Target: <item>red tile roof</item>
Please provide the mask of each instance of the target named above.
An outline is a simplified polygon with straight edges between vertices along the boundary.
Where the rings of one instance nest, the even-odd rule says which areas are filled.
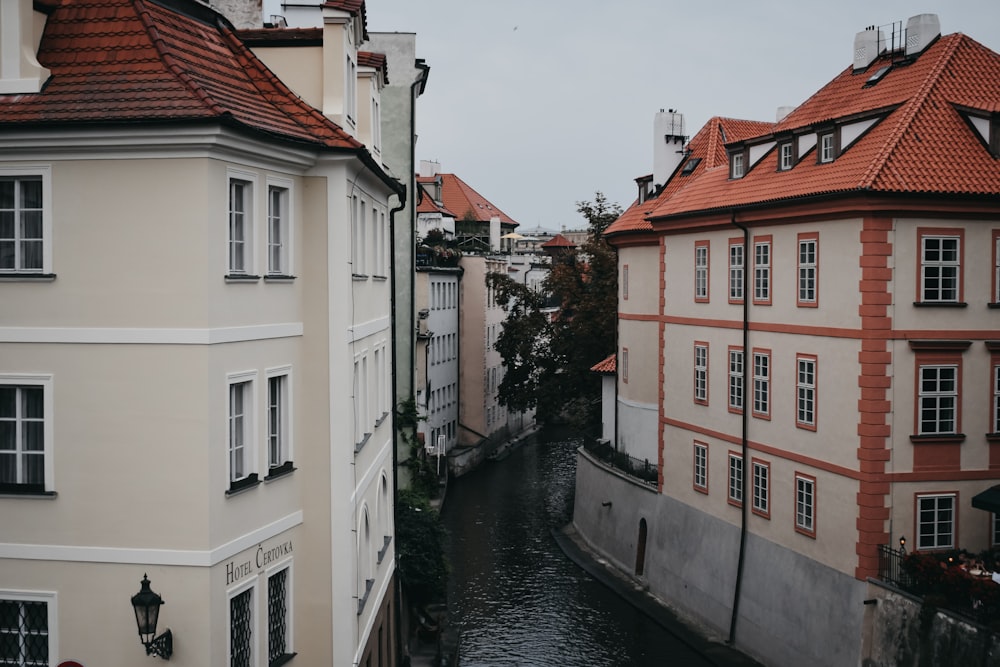
[[[339,10],[347,12],[353,15],[361,15],[363,31],[363,40],[368,40],[369,36],[367,30],[367,16],[365,0],[329,0],[322,5],[325,7]]]
[[[419,183],[420,193],[417,209],[417,213],[437,213],[454,218],[454,214],[445,207],[437,204],[430,195],[423,187]]]
[[[589,369],[592,371],[603,374],[616,374],[616,354],[614,353]]]
[[[442,174],[429,177],[417,177],[417,183],[428,184],[434,183],[437,178],[442,180],[442,192],[441,197],[443,205],[457,216],[457,220],[466,220],[470,219],[481,222],[489,222],[493,216],[497,216],[504,225],[515,226],[519,224],[477,192],[454,174]]]
[[[389,83],[387,61],[385,54],[372,52],[358,51],[358,65],[372,68],[383,71],[385,75],[385,83]]]
[[[363,145],[293,93],[239,40],[231,24],[200,3],[175,0],[173,5],[184,5],[183,13],[149,0],[63,0],[50,11],[37,58],[52,74],[40,94],[0,95],[0,131],[23,126],[135,122],[150,121],[197,122],[213,120],[294,141],[323,147],[363,151]]]
[[[772,150],[741,179],[730,179],[725,159],[698,167],[690,177],[675,177],[652,215],[652,219],[839,193],[857,192],[995,196],[1000,193],[1000,165],[955,107],[968,106],[985,112],[1000,105],[1000,56],[963,34],[941,37],[912,63],[897,63],[876,85],[865,87],[868,78],[881,66],[892,64],[892,56],[882,56],[863,73],[855,74],[849,67],[761,137],[766,140],[815,131],[837,119],[883,114],[882,119],[830,163],[818,164],[814,152],[807,153],[790,171],[777,171],[777,151]]]
[[[577,244],[575,244],[561,234],[558,233],[547,241],[541,244],[540,248],[575,248]]]

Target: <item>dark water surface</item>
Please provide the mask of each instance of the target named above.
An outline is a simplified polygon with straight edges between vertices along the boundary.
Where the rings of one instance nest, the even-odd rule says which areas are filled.
[[[543,434],[535,441],[515,449],[505,460],[486,464],[480,469],[451,482],[442,516],[450,534],[448,551],[451,567],[449,598],[453,626],[460,632],[461,667],[502,666],[587,667],[706,666],[711,664],[572,563],[555,543],[550,531],[566,525],[572,517],[577,442]]]

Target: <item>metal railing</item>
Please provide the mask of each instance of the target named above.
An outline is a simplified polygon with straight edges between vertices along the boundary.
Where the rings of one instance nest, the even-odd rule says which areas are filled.
[[[641,482],[655,487],[658,482],[658,468],[656,463],[652,463],[647,459],[639,459],[621,451],[617,451],[608,441],[597,441],[589,439],[584,439],[584,448],[602,462]]]
[[[908,590],[914,587],[915,583],[912,578],[903,567],[903,560],[906,555],[905,548],[895,549],[888,545],[878,545],[878,554],[879,579],[904,590]]]

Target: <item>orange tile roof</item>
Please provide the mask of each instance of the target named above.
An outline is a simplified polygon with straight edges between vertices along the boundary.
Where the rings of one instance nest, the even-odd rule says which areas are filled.
[[[603,374],[616,374],[616,354],[612,353],[611,355],[597,364],[590,368],[591,371]]]
[[[805,155],[790,171],[777,171],[777,151],[772,150],[741,179],[730,180],[726,160],[698,167],[692,177],[674,177],[651,217],[655,219],[833,194],[857,192],[995,196],[1000,193],[1000,165],[956,108],[958,104],[985,111],[1000,106],[1000,56],[962,33],[941,37],[911,64],[897,64],[874,86],[864,87],[867,80],[879,67],[892,63],[892,55],[882,56],[863,73],[855,74],[848,68],[759,138],[766,139],[813,131],[838,119],[884,113],[883,119],[844,150],[833,162],[818,164],[813,151]]]
[[[426,184],[434,183],[438,178],[442,181],[441,197],[444,207],[455,214],[456,219],[463,220],[471,219],[481,222],[489,222],[493,216],[498,216],[502,224],[518,227],[519,224],[454,174],[439,173],[435,176],[427,177],[417,176],[417,183]]]
[[[369,37],[367,30],[367,13],[365,4],[365,0],[328,0],[322,5],[325,7],[339,10],[347,12],[353,15],[361,15],[363,31],[363,40],[366,41]]]
[[[0,132],[24,126],[137,122],[200,122],[211,120],[306,144],[363,152],[363,145],[293,93],[241,42],[231,24],[205,6],[192,0],[173,0],[184,11],[176,11],[152,0],[64,0],[51,6],[39,50],[38,61],[52,72],[40,94],[0,95]]]
[[[359,66],[370,67],[384,72],[385,78],[385,83],[389,84],[388,73],[387,59],[385,54],[372,52],[358,51],[358,62]]]
[[[417,213],[438,213],[455,218],[454,214],[445,207],[437,204],[419,181],[418,178],[419,194],[419,200],[417,208]]]

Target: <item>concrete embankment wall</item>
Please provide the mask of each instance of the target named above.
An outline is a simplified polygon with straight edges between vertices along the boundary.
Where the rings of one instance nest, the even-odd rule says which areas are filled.
[[[604,466],[581,449],[578,454],[574,526],[592,548],[647,587],[651,593],[685,617],[723,638],[729,634],[740,539],[740,528],[679,502]],[[767,664],[775,666],[858,666],[861,661],[862,623],[867,584],[750,534],[748,534],[735,647]],[[647,529],[643,575],[634,575],[641,520],[645,519]]]

